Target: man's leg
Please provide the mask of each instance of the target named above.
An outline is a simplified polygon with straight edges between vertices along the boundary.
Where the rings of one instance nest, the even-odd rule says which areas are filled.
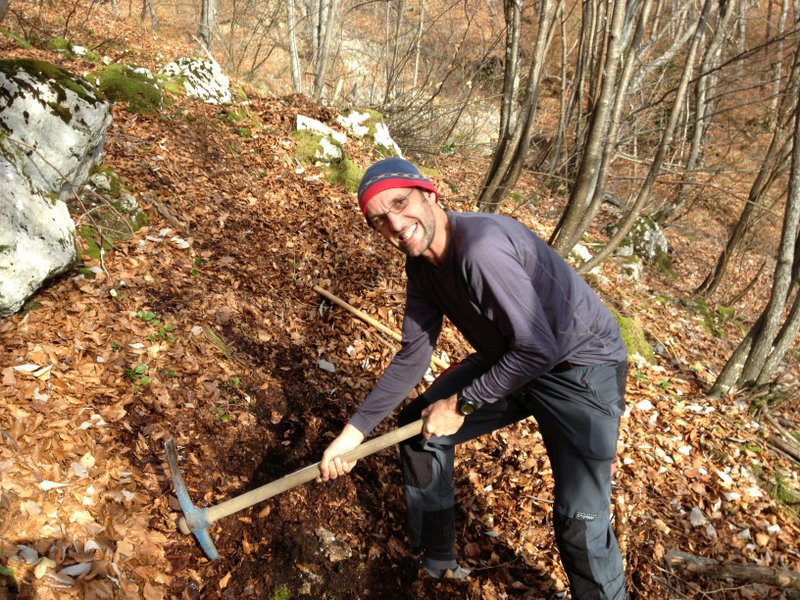
[[[404,478],[409,530],[412,546],[424,549],[423,564],[433,572],[455,567],[455,496],[453,480],[454,446],[528,416],[528,412],[512,398],[484,406],[468,417],[458,432],[450,436],[433,437],[426,441],[421,435],[400,443],[401,464]],[[484,372],[485,368],[473,356],[444,373],[420,396],[406,406],[398,417],[398,424],[402,426],[419,418],[422,410],[435,401],[451,396]]]
[[[554,522],[556,539],[563,564],[569,578],[573,596],[577,600],[611,599],[618,600],[625,598],[625,581],[621,556],[610,521],[611,468],[616,452],[620,417],[624,411],[624,391],[627,366],[623,363],[619,365],[603,365],[592,367],[577,367],[561,373],[551,373],[538,378],[527,388],[525,401],[537,420],[550,460],[555,482]]]

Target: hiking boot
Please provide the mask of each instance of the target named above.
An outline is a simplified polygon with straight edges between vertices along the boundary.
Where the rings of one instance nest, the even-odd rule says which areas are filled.
[[[453,579],[461,581],[467,580],[470,574],[470,571],[458,564],[454,569],[446,568],[448,569],[434,569],[427,567],[421,567],[421,570],[425,578],[442,579]]]

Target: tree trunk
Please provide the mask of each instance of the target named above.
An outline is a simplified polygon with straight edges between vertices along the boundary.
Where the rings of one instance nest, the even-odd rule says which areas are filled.
[[[678,568],[689,572],[709,576],[718,580],[731,579],[741,582],[766,584],[781,589],[795,589],[800,590],[800,573],[789,570],[748,565],[739,565],[725,564],[713,559],[697,556],[680,551],[670,550],[666,555],[664,560],[671,568]]]
[[[292,83],[294,92],[299,94],[303,94],[303,85],[298,54],[296,37],[296,25],[295,0],[287,0],[287,20],[289,41],[288,39],[290,59]]]
[[[413,88],[416,89],[418,84],[418,80],[420,64],[421,48],[422,37],[424,28],[424,24],[425,4],[424,0],[420,0],[419,9],[419,15],[418,28],[415,43],[415,51],[413,81]]]
[[[8,0],[0,0],[0,22],[2,22],[7,12],[9,3]]]
[[[141,13],[140,18],[141,21],[144,21],[149,13],[151,20],[151,25],[155,31],[159,31],[159,23],[155,9],[154,4],[154,0],[143,0]]]
[[[394,25],[394,30],[390,35],[389,31],[388,14],[390,3],[387,3],[387,44],[390,44],[391,50],[387,51],[386,72],[385,77],[384,104],[390,103],[396,94],[395,86],[396,80],[400,72],[398,68],[398,61],[402,22],[405,5],[403,0],[396,0],[396,9]]]
[[[776,40],[775,53],[775,62],[773,66],[773,79],[772,83],[773,93],[771,110],[769,111],[770,119],[770,127],[774,127],[777,122],[777,110],[780,99],[779,97],[782,84],[783,58],[785,25],[789,8],[789,0],[782,0],[781,9],[776,30],[774,36],[768,36],[767,39],[772,39]],[[770,2],[770,8],[773,3]],[[796,17],[800,17],[800,15],[795,15]],[[770,49],[770,45],[766,48]]]
[[[526,154],[529,147],[535,112],[538,103],[539,89],[548,47],[552,34],[553,15],[556,11],[551,0],[542,0],[540,4],[540,21],[531,63],[528,71],[524,102],[517,112],[513,107],[513,97],[516,87],[513,82],[516,73],[507,71],[511,68],[507,62],[504,84],[503,108],[507,115],[501,119],[506,129],[495,150],[490,168],[485,178],[476,202],[479,209],[488,212],[496,212],[507,193],[516,183]],[[514,43],[512,39],[507,44],[507,59],[514,48]],[[511,31],[512,21],[509,25],[508,36],[519,36],[519,30]],[[518,3],[512,0],[512,5]]]
[[[202,46],[207,49],[210,49],[211,45],[213,32],[216,27],[217,13],[217,0],[201,0],[201,10],[200,21],[198,29],[198,38]]]
[[[735,387],[741,387],[755,382],[764,383],[769,379],[797,334],[800,305],[797,297],[788,316],[779,332],[780,322],[792,290],[798,283],[800,244],[798,240],[798,225],[800,221],[800,113],[800,94],[796,85],[792,85],[793,121],[793,144],[789,182],[781,239],[770,298],[767,305],[756,323],[726,364],[709,393],[717,396]],[[800,77],[800,51],[796,55],[790,83]]]
[[[766,361],[773,347],[790,292],[795,283],[797,268],[794,264],[800,217],[800,113],[800,93],[795,85],[793,89],[794,101],[794,121],[793,144],[790,177],[781,239],[770,300],[763,313],[765,321],[759,336],[756,340],[740,377],[745,382],[766,379],[772,373],[763,373]],[[800,51],[795,56],[794,78],[800,77]],[[770,363],[777,365],[774,360]]]
[[[660,211],[657,220],[666,221],[685,204],[689,189],[693,186],[696,179],[695,172],[701,163],[700,152],[706,131],[711,121],[707,114],[712,112],[708,97],[714,95],[717,77],[715,73],[724,45],[728,39],[728,26],[736,3],[732,1],[724,4],[724,11],[720,14],[711,39],[699,67],[699,75],[694,85],[694,99],[695,113],[692,125],[692,133],[689,153],[686,163],[686,174],[683,179],[676,201]]]
[[[322,99],[326,81],[330,49],[331,41],[333,37],[333,29],[335,20],[336,8],[336,0],[323,0],[323,3],[326,7],[326,18],[324,22],[323,29],[320,33],[318,59],[315,65],[315,74],[313,98],[315,102],[320,103]]]
[[[612,106],[617,84],[617,74],[620,64],[623,25],[625,20],[626,4],[625,0],[615,0],[607,38],[609,47],[603,69],[605,73],[601,90],[593,109],[588,137],[581,159],[581,163],[575,184],[572,189],[567,207],[549,241],[560,254],[567,254],[584,231],[578,231],[584,214],[591,208],[590,204],[595,193],[604,146],[612,112]]]
[[[668,149],[670,147],[683,105],[702,33],[712,9],[716,6],[716,0],[705,0],[702,12],[695,26],[694,35],[687,53],[680,82],[676,93],[674,102],[657,151],[647,176],[641,188],[638,193],[637,198],[618,230],[598,254],[578,268],[578,272],[583,273],[588,272],[608,257],[624,239],[636,221],[641,210],[645,203],[650,198],[650,193],[659,173]],[[573,247],[570,246],[562,250],[568,251]],[[576,242],[578,238],[573,238],[572,245]]]
[[[735,227],[713,270],[697,288],[694,293],[707,297],[714,293],[721,283],[729,261],[742,244],[753,217],[767,199],[771,187],[784,171],[784,162],[780,157],[782,153],[781,146],[786,144],[784,128],[776,128],[763,162],[760,167],[759,172],[750,189],[747,200]]]

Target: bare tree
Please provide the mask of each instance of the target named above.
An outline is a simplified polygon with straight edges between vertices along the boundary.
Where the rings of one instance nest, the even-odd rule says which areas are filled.
[[[790,141],[787,131],[784,127],[779,127],[774,130],[771,142],[754,181],[750,188],[749,194],[736,225],[716,263],[712,271],[694,292],[707,297],[714,293],[722,281],[725,271],[730,260],[742,246],[747,232],[755,215],[764,208],[770,190],[785,171],[788,163],[790,147],[786,147]]]
[[[666,221],[685,204],[690,190],[696,182],[696,171],[701,165],[701,151],[707,130],[711,123],[713,110],[709,97],[713,97],[716,89],[717,71],[721,54],[729,37],[729,27],[736,3],[732,1],[724,4],[716,24],[712,29],[712,36],[699,66],[699,74],[694,83],[694,113],[691,125],[691,140],[686,165],[686,171],[679,192],[673,201],[667,203],[656,216],[657,221]],[[691,111],[687,110],[687,118],[691,118]]]
[[[159,23],[154,4],[154,0],[143,0],[142,5],[140,16],[140,20],[144,22],[147,17],[148,13],[150,14],[151,24],[154,30],[158,31],[160,26]]]
[[[719,395],[733,388],[768,383],[800,329],[800,293],[791,303],[791,295],[800,283],[800,233],[797,228],[800,223],[800,95],[797,84],[793,82],[791,89],[793,104],[793,143],[790,174],[780,242],[770,298],[760,317],[729,359],[710,391],[710,395]],[[800,53],[796,53],[793,71],[794,82],[800,77]],[[786,319],[781,322],[788,308]]]
[[[582,273],[588,272],[610,255],[623,240],[635,223],[644,204],[648,200],[653,187],[662,167],[664,159],[673,139],[693,69],[695,59],[704,28],[711,12],[717,5],[716,0],[705,0],[701,14],[695,24],[693,37],[688,50],[681,77],[670,112],[668,120],[664,128],[656,154],[651,164],[646,178],[638,192],[637,198],[620,225],[617,231],[603,248],[591,259],[580,266],[578,270]],[[572,249],[570,247],[562,247],[562,251]]]
[[[326,82],[331,45],[331,41],[334,36],[334,27],[337,8],[337,0],[319,0],[318,29],[314,38],[316,51],[314,58],[314,71],[315,75],[314,82],[313,98],[316,103],[321,101]]]
[[[540,84],[544,68],[546,54],[552,35],[553,16],[556,12],[552,0],[542,0],[539,4],[539,26],[532,57],[527,76],[524,100],[518,105],[517,97],[519,69],[518,64],[521,12],[521,2],[517,0],[506,0],[507,39],[506,44],[506,62],[501,113],[499,140],[489,169],[480,190],[476,203],[481,211],[496,212],[508,191],[516,184],[524,158],[528,150],[533,129],[534,115],[538,102]]]
[[[624,0],[617,0],[613,6],[613,11],[606,34],[607,48],[604,53],[603,75],[597,100],[594,104],[588,137],[582,153],[581,162],[576,181],[571,191],[567,207],[550,239],[555,249],[561,253],[567,253],[586,229],[581,225],[587,213],[592,211],[592,201],[599,178],[604,146],[607,140],[607,134],[612,115],[613,100],[617,89],[617,74],[619,70],[622,50],[622,33],[625,19],[627,4]]]

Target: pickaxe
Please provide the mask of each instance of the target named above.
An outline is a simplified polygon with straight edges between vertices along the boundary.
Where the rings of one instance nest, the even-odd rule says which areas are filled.
[[[181,476],[174,442],[171,438],[165,442],[165,450],[175,489],[183,514],[178,523],[179,530],[185,534],[194,534],[209,559],[216,560],[219,556],[208,530],[213,523],[225,517],[321,476],[318,462],[267,484],[208,508],[197,508],[192,503],[186,486]],[[365,442],[354,449],[342,455],[343,459],[350,462],[366,457],[381,450],[419,434],[422,430],[422,419]]]

